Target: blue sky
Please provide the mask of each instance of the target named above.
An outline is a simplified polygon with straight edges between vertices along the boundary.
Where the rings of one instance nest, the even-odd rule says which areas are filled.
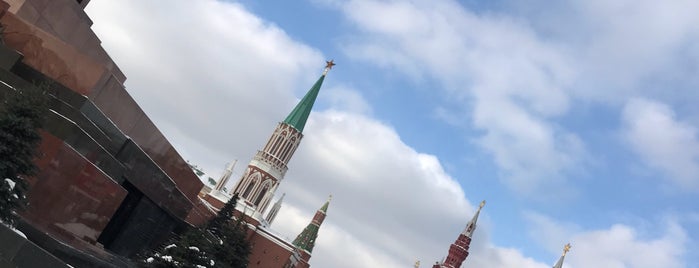
[[[334,59],[338,64],[325,81],[300,148],[280,189],[287,192],[277,231],[290,238],[300,231],[330,191],[335,196],[311,263],[319,267],[361,267],[342,260],[351,259],[365,267],[410,265],[416,257],[426,265],[443,257],[482,199],[487,201],[467,264],[471,267],[551,267],[566,242],[574,244],[566,267],[698,267],[699,257],[695,251],[699,230],[699,109],[699,21],[693,13],[699,6],[692,1],[668,1],[660,5],[652,1],[567,1],[554,4],[542,1],[379,1],[369,0],[251,1],[172,1],[167,4],[130,2],[121,6],[97,0],[86,9],[104,46],[128,76],[126,87],[183,156],[198,164],[214,178],[232,158],[246,162],[319,75],[325,59]],[[356,249],[346,255],[332,253],[341,246]],[[130,14],[128,21],[115,14]]]

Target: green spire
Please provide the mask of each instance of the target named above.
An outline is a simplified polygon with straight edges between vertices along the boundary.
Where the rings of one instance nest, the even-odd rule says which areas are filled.
[[[324,214],[327,213],[327,208],[328,210],[329,203],[332,199],[332,195],[331,194],[328,198],[328,199],[325,204],[321,207],[320,212],[321,210]]]
[[[283,122],[290,125],[296,129],[300,132],[302,132],[304,128],[318,94],[325,77],[328,71],[335,65],[331,59],[330,61],[326,61],[327,65],[323,73],[313,86],[287,117]]]
[[[293,242],[293,244],[300,249],[307,251],[309,253],[311,253],[313,248],[318,234],[319,226],[311,224],[309,224],[303,231]]]
[[[323,206],[317,211],[313,219],[309,225],[298,235],[292,243],[294,245],[298,248],[306,251],[309,253],[311,253],[318,235],[319,228],[323,221],[325,217],[332,196],[330,196]]]

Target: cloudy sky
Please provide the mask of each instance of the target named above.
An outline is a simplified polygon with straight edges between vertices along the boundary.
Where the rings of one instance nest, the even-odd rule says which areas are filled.
[[[606,267],[615,268],[699,267],[699,209],[699,15],[699,2],[692,0],[653,1],[649,0],[524,1],[504,0],[323,0],[275,1],[93,0],[86,9],[106,50],[127,75],[127,89],[182,155],[217,179],[226,163],[238,158],[237,175],[321,73],[326,59],[334,59],[338,65],[329,73],[304,132],[305,136],[277,193],[288,194],[274,227],[283,237],[295,238],[330,193],[334,196],[311,259],[313,267],[409,267],[419,258],[424,268],[443,258],[481,200],[487,200],[465,267],[503,267],[544,268],[553,265],[567,241],[574,245],[566,261],[566,268]]]

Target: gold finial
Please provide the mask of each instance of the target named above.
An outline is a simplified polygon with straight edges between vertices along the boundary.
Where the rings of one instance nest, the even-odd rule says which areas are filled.
[[[486,202],[484,199],[480,204],[479,207],[479,209],[481,209],[485,206]]]
[[[568,252],[569,252],[572,246],[571,247],[570,243],[568,243],[564,246],[563,255],[564,257],[567,253]]]
[[[332,199],[332,194],[330,194],[327,201],[330,202]]]
[[[323,72],[323,75],[326,75],[331,68],[332,70],[332,67],[336,65],[334,62],[334,60],[329,60],[331,61],[326,61],[326,66]]]
[[[418,260],[417,259],[414,265],[415,268],[419,268],[420,264],[420,261]]]

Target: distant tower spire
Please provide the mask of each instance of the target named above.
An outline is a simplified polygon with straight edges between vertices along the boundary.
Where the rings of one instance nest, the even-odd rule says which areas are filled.
[[[330,202],[332,198],[331,194],[328,199],[325,203],[316,213],[312,220],[308,225],[296,238],[293,242],[293,245],[300,249],[305,251],[310,254],[314,246],[318,233],[318,231],[326,216],[327,210]]]
[[[283,122],[279,123],[263,149],[258,151],[249,164],[241,178],[233,188],[232,193],[239,193],[242,202],[253,210],[255,215],[261,216],[269,204],[274,193],[283,179],[288,169],[287,165],[303,137],[302,133],[327,72],[336,64],[331,60],[326,62],[326,66],[321,76],[286,118]]]
[[[563,252],[561,256],[557,262],[553,267],[554,268],[562,268],[563,266],[564,259],[568,251],[569,252],[571,248],[571,247],[570,243],[567,243],[564,247]]]
[[[461,233],[468,237],[471,238],[476,228],[476,224],[481,210],[487,202],[484,199],[480,204],[478,209],[476,213],[474,215],[472,219],[467,225],[463,232]]]
[[[285,195],[285,193],[283,193],[281,197],[275,203],[268,213],[265,219],[269,225],[271,225],[279,211],[281,207],[282,202]]]
[[[221,177],[215,187],[215,190],[219,191],[223,191],[223,189],[225,185],[228,181],[232,174],[233,170],[234,167],[237,162],[237,159],[227,165]]]
[[[448,256],[444,260],[442,263],[436,263],[432,268],[459,268],[468,255],[469,254],[468,250],[472,239],[472,236],[476,228],[476,224],[481,210],[486,203],[484,199],[480,204],[478,209],[471,220],[468,223],[466,227],[456,240],[450,247]]]

